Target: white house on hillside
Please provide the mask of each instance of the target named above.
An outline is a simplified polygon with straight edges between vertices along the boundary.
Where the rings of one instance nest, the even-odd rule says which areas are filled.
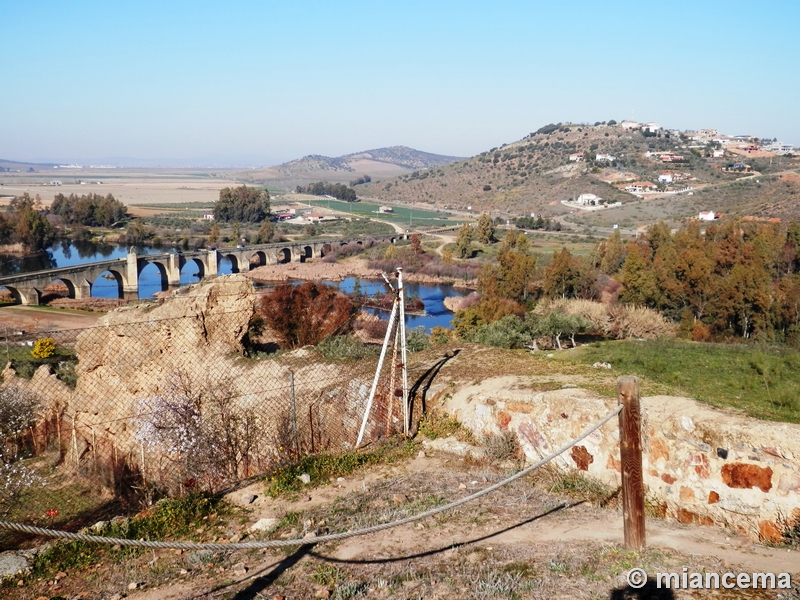
[[[594,194],[589,193],[585,193],[578,196],[576,203],[578,204],[585,205],[589,206],[598,204],[601,199]]]
[[[642,129],[651,133],[655,133],[658,132],[661,128],[658,124],[653,122],[650,122],[643,125]]]
[[[584,159],[584,154],[582,153],[574,153],[569,156],[569,160],[572,162],[582,162]]]
[[[662,172],[659,176],[658,181],[662,184],[669,184],[673,183],[673,174],[668,172]]]
[[[616,159],[616,157],[610,154],[597,154],[595,158],[596,163],[597,162],[614,162]]]
[[[715,213],[712,211],[701,211],[698,216],[699,220],[706,221],[714,221],[716,217]]]
[[[641,125],[637,122],[629,120],[625,120],[620,123],[620,127],[624,129],[638,129]]]

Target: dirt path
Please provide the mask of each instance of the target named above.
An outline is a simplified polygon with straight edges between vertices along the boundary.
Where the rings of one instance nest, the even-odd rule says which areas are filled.
[[[418,600],[504,599],[600,599],[649,598],[677,600],[709,597],[707,593],[687,590],[650,591],[643,597],[627,587],[626,576],[630,568],[643,567],[651,577],[660,572],[721,573],[792,572],[795,589],[777,598],[800,598],[800,559],[798,549],[768,548],[714,527],[686,526],[657,518],[647,520],[648,549],[640,554],[624,551],[621,512],[550,492],[546,477],[520,479],[489,495],[425,520],[331,544],[314,545],[313,538],[328,532],[353,530],[378,522],[387,522],[453,501],[507,477],[510,462],[500,467],[481,461],[469,460],[428,448],[410,460],[374,466],[344,478],[332,479],[329,484],[276,499],[265,497],[262,482],[231,493],[227,498],[239,507],[227,526],[219,527],[220,540],[263,539],[263,534],[250,534],[251,525],[263,517],[281,519],[270,539],[306,538],[306,545],[263,551],[197,552],[151,551],[64,574],[57,583],[38,580],[25,586],[3,588],[9,599],[64,597],[104,600],[126,597],[131,600],[360,598]],[[749,590],[714,591],[714,598],[776,598],[775,593]],[[258,497],[251,504],[245,500],[251,493]]]
[[[271,552],[232,556],[228,562],[247,565],[247,575],[234,576],[229,567],[218,573],[195,569],[195,577],[129,595],[130,600],[209,598],[312,598],[343,591],[349,584],[362,591],[358,598],[396,598],[611,598],[625,587],[624,576],[631,567],[641,566],[649,572],[680,572],[684,566],[691,572],[794,572],[800,580],[800,558],[796,550],[763,547],[714,527],[685,526],[659,519],[648,519],[648,550],[640,556],[622,550],[622,516],[618,510],[604,509],[549,493],[523,480],[461,508],[417,523],[321,546],[305,546],[287,553]],[[288,499],[257,498],[247,521],[298,514],[294,527],[278,529],[281,538],[326,533],[328,527],[353,529],[378,516],[388,519],[404,505],[430,502],[432,492],[446,500],[475,491],[505,476],[490,468],[443,453],[427,454],[402,464],[379,467]],[[676,599],[705,597],[680,592],[647,597]],[[243,495],[262,492],[261,483],[231,495],[233,502]],[[739,591],[723,598],[760,598],[775,597]],[[484,595],[471,595],[473,584],[487,591]],[[518,571],[526,575],[514,580],[506,575]],[[520,582],[527,577],[536,584],[527,588]],[[515,590],[516,596],[500,593],[503,589]],[[496,594],[491,593],[491,585],[498,585]]]
[[[0,307],[0,330],[7,328],[15,330],[35,333],[49,331],[79,329],[94,326],[102,313],[87,313],[78,311],[15,305]]]

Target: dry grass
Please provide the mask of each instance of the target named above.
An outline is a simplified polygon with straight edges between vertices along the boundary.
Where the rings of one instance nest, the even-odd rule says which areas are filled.
[[[643,307],[620,305],[612,305],[586,300],[564,299],[559,299],[540,304],[536,311],[542,314],[553,311],[579,316],[591,323],[597,332],[618,339],[656,339],[660,337],[674,337],[676,328],[672,323],[657,311]]]

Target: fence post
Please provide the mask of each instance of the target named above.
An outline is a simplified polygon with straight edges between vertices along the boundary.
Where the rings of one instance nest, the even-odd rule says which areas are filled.
[[[299,450],[298,428],[297,419],[294,371],[289,372],[290,377],[291,397],[291,412],[293,433],[295,456],[295,458],[299,458],[300,451]]]
[[[641,426],[641,412],[639,396],[639,381],[637,377],[625,376],[619,378],[617,384],[619,402],[622,404],[623,408],[619,415],[623,515],[624,523],[624,545],[627,550],[644,551],[646,539],[645,532],[644,491],[642,467]]]

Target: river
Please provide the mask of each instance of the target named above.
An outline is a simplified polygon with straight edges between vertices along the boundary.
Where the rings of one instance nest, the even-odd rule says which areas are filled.
[[[73,242],[63,241],[55,244],[45,252],[23,258],[0,254],[0,276],[18,274],[126,257],[128,253],[128,246],[85,242]],[[405,283],[407,297],[418,296],[425,305],[425,315],[406,315],[407,327],[424,327],[428,331],[435,326],[449,327],[453,315],[444,308],[443,301],[446,296],[463,296],[469,292],[446,284],[433,285],[427,284]],[[160,273],[155,265],[148,265],[141,273],[139,279],[139,297],[143,299],[152,298],[154,294],[162,291]],[[100,298],[118,298],[117,281],[101,276],[93,282],[92,296]],[[197,283],[198,269],[197,264],[190,260],[181,270],[181,285]],[[387,290],[382,281],[359,280],[362,294],[370,295]],[[357,280],[351,277],[339,282],[324,281],[347,293],[352,292]],[[141,247],[137,249],[141,255],[163,253],[170,249]],[[219,264],[219,274],[228,274],[232,272],[230,260],[225,258]],[[384,319],[389,319],[389,312],[375,309],[369,310]]]

